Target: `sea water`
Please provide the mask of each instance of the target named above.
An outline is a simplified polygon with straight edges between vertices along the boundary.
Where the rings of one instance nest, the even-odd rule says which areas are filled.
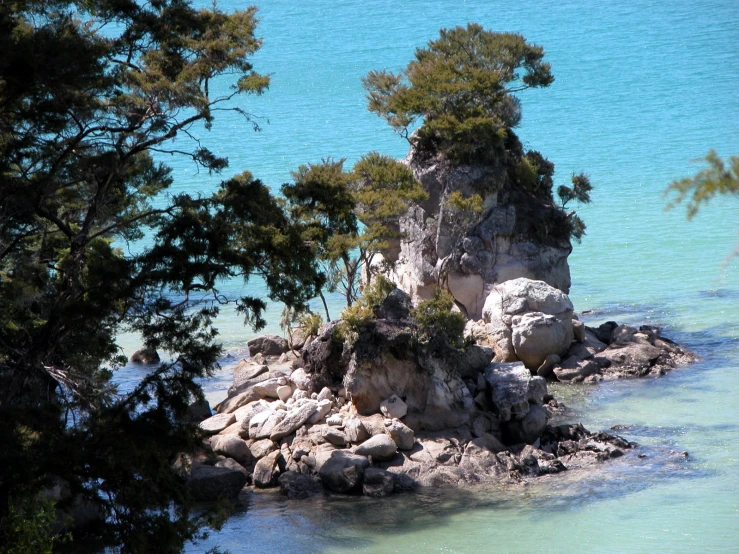
[[[371,69],[400,70],[440,28],[476,22],[491,30],[517,32],[544,48],[556,79],[550,88],[522,93],[523,121],[517,132],[526,147],[539,150],[556,165],[556,185],[567,183],[572,172],[588,172],[594,187],[591,204],[577,209],[589,228],[570,258],[572,281],[571,297],[578,311],[593,310],[585,321],[595,324],[608,320],[660,325],[670,337],[699,353],[701,361],[657,379],[611,382],[597,386],[552,387],[571,409],[570,417],[595,430],[625,424],[624,436],[640,444],[644,459],[632,453],[591,473],[564,474],[509,488],[425,492],[380,500],[359,498],[289,501],[273,493],[252,493],[246,507],[206,542],[188,547],[190,552],[203,552],[215,545],[237,552],[736,552],[739,546],[739,258],[727,258],[739,241],[736,198],[715,198],[688,224],[682,206],[666,213],[663,192],[670,182],[705,168],[700,160],[712,147],[722,156],[739,155],[739,2],[735,0],[634,0],[594,1],[402,0],[267,0],[258,2],[263,47],[254,58],[256,70],[271,74],[270,91],[261,98],[244,98],[239,105],[258,118],[262,130],[256,134],[237,114],[220,114],[211,132],[200,132],[203,143],[229,158],[230,168],[221,178],[247,169],[276,190],[298,166],[331,157],[352,163],[371,150],[402,158],[408,147],[381,119],[368,112],[360,79]],[[222,399],[231,377],[228,366],[244,354],[244,343],[254,335],[233,312],[226,311],[217,324],[229,356],[223,359],[224,370],[204,386],[211,401]],[[172,158],[177,191],[208,192],[216,188],[219,177],[210,177],[185,161]],[[224,292],[266,296],[262,285],[224,282]],[[278,332],[280,306],[270,307],[268,331]],[[122,346],[128,355],[137,345],[135,337],[121,337]],[[220,10],[244,8],[245,3],[220,0]],[[120,379],[136,379],[141,370],[125,368]],[[333,316],[342,310],[339,298],[331,300]],[[669,453],[687,451],[687,458]]]

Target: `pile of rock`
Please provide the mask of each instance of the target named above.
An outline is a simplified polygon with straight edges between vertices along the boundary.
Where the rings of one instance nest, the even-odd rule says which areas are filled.
[[[344,344],[335,324],[330,324],[296,356],[274,339],[258,338],[255,354],[237,366],[228,398],[217,406],[217,414],[201,422],[201,429],[211,436],[203,453],[195,459],[178,464],[195,499],[207,500],[234,494],[249,483],[258,488],[278,486],[290,497],[303,497],[323,491],[381,496],[429,485],[498,481],[561,471],[570,467],[621,455],[631,444],[613,435],[589,433],[580,426],[549,426],[551,407],[556,404],[547,393],[546,379],[534,375],[521,362],[491,363],[492,349],[471,345],[466,350],[425,348],[413,339],[412,326],[408,319],[408,299],[400,290],[392,293],[379,313],[384,316],[366,326],[352,345]]]
[[[465,332],[479,344],[488,345],[495,351],[495,361],[522,361],[533,374],[562,382],[593,382],[606,379],[660,375],[678,366],[697,360],[694,354],[661,336],[658,328],[647,326],[636,328],[611,322],[604,323],[597,328],[586,327],[574,314],[573,307],[567,295],[541,281],[519,278],[496,285],[486,300],[481,320],[468,322]]]

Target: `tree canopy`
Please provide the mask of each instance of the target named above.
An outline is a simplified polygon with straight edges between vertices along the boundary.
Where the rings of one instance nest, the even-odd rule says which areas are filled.
[[[417,139],[420,145],[429,151],[441,151],[459,161],[484,160],[499,153],[505,144],[507,131],[518,125],[521,116],[519,102],[514,93],[533,87],[548,87],[553,81],[550,64],[543,61],[544,49],[527,43],[521,35],[513,33],[499,33],[488,31],[477,23],[441,30],[439,38],[416,50],[415,57],[404,70],[397,74],[384,70],[370,72],[362,81],[368,93],[369,109],[382,117],[406,139],[419,123]]]
[[[369,283],[378,269],[374,267],[375,256],[387,250],[391,242],[402,237],[398,221],[414,202],[425,200],[427,195],[408,167],[390,157],[372,151],[360,159],[349,172],[344,170],[344,160],[327,159],[318,164],[302,165],[293,175],[293,182],[284,184],[282,189],[290,214],[303,225],[306,243],[310,244],[316,257],[322,264],[328,277],[327,287],[330,292],[340,291],[350,307],[358,297],[361,272]]]
[[[201,441],[187,408],[203,395],[195,379],[213,371],[220,351],[213,322],[222,304],[232,301],[256,329],[264,325],[262,297],[225,298],[217,289],[222,279],[259,277],[265,280],[273,300],[300,307],[323,286],[323,274],[304,242],[304,232],[258,179],[246,172],[224,181],[213,195],[170,194],[171,170],[154,156],[163,153],[187,157],[201,169],[218,173],[228,162],[205,147],[193,132],[212,127],[220,111],[233,110],[241,115],[246,129],[258,128],[257,121],[235,98],[265,93],[270,78],[253,70],[251,57],[259,48],[254,7],[227,15],[216,9],[195,9],[185,0],[54,1],[21,0],[0,3],[0,422],[0,544],[12,545],[19,512],[34,522],[34,509],[25,504],[53,479],[62,480],[72,491],[66,502],[81,501],[93,504],[102,516],[101,525],[74,536],[99,548],[114,547],[133,552],[177,552],[204,522],[190,510],[189,500],[170,465],[178,453],[192,451]],[[124,362],[115,336],[126,329],[140,332],[146,345],[172,354],[129,392],[119,391],[111,382],[112,373]],[[121,246],[147,235],[151,246],[125,254]],[[226,93],[213,94],[214,79],[230,84]]]

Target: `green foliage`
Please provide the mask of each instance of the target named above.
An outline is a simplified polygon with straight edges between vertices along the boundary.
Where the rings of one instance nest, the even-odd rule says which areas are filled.
[[[325,159],[321,163],[302,166],[293,175],[293,183],[286,183],[282,187],[288,210],[294,221],[302,227],[305,244],[311,248],[316,258],[320,260],[328,277],[327,287],[330,292],[341,290],[349,307],[357,300],[360,273],[363,269],[366,277],[371,281],[374,273],[373,258],[387,249],[391,241],[402,239],[398,223],[399,217],[407,211],[412,202],[420,202],[426,199],[427,195],[408,167],[387,156],[372,152],[362,157],[355,165],[352,172],[344,172],[342,160]]]
[[[57,521],[57,516],[54,503],[49,501],[42,502],[31,498],[25,498],[19,502],[15,501],[10,503],[9,510],[3,525],[5,531],[4,542],[0,544],[0,554],[51,554],[55,545],[65,542],[69,537],[55,532],[54,528]]]
[[[563,212],[566,208],[568,203],[573,200],[581,204],[590,203],[591,201],[590,194],[592,187],[588,176],[582,173],[578,174],[573,174],[571,178],[572,186],[571,188],[564,185],[558,186],[557,193],[561,201],[561,205]],[[583,220],[573,211],[568,213],[565,220],[568,225],[569,236],[573,238],[579,243],[585,234],[586,226]]]
[[[521,116],[519,102],[513,94],[528,88],[549,86],[554,80],[548,63],[543,62],[544,51],[541,47],[528,44],[520,34],[487,32],[478,23],[441,31],[439,39],[429,42],[426,48],[417,48],[414,60],[399,74],[384,71],[372,71],[362,81],[368,93],[369,109],[384,118],[397,132],[406,137],[420,123],[418,134],[419,145],[432,152],[443,152],[456,161],[484,160],[502,151],[509,130],[518,125]]]
[[[721,159],[713,149],[705,157],[708,167],[700,171],[695,176],[677,180],[670,184],[665,192],[665,196],[676,192],[676,197],[669,202],[666,209],[670,209],[690,197],[687,207],[688,220],[695,216],[702,205],[718,194],[731,196],[739,194],[739,156],[729,157],[728,164]]]
[[[52,2],[35,1],[0,3],[0,306],[0,544],[13,534],[10,498],[34,498],[48,476],[62,478],[81,499],[98,503],[105,519],[85,537],[100,549],[123,546],[129,552],[177,552],[208,520],[195,514],[171,463],[179,452],[192,452],[202,442],[187,405],[203,396],[196,380],[211,373],[221,350],[213,324],[221,305],[232,301],[255,328],[263,327],[263,297],[226,298],[217,287],[225,279],[260,277],[267,283],[269,297],[293,307],[304,305],[326,281],[310,250],[304,248],[307,227],[298,224],[262,183],[246,172],[224,181],[214,195],[171,194],[171,169],[153,159],[158,152],[186,157],[212,173],[228,164],[193,137],[214,124],[218,111],[235,110],[249,129],[259,127],[245,108],[245,96],[265,93],[270,80],[252,69],[251,57],[261,45],[255,34],[255,8],[228,14],[212,9],[196,9],[183,0]],[[174,360],[162,363],[131,391],[117,391],[110,381],[113,371],[124,363],[114,337],[122,331],[138,331],[147,346],[173,353]],[[124,250],[114,246],[146,237],[150,237],[150,247]],[[221,96],[211,93],[213,79],[230,86]]]
[[[474,194],[466,198],[464,196],[460,191],[455,191],[446,197],[446,201],[450,207],[459,212],[467,212],[476,216],[479,216],[483,211],[484,205],[482,197],[478,194]]]
[[[303,329],[304,333],[309,336],[316,336],[324,322],[320,314],[309,312],[305,312],[299,317],[298,322],[299,326]]]
[[[733,196],[739,196],[739,156],[730,157],[727,164],[712,150],[704,157],[709,167],[701,171],[694,176],[675,181],[668,186],[664,196],[676,193],[676,197],[669,202],[666,209],[670,209],[690,197],[687,207],[687,215],[688,221],[696,215],[700,207],[716,195]],[[735,256],[739,256],[739,247],[738,245],[728,257],[726,262]]]
[[[453,311],[454,300],[450,292],[437,287],[432,298],[421,302],[413,309],[412,318],[418,328],[419,336],[422,341],[440,341],[458,348],[462,346],[464,341],[463,335],[466,319],[460,312]]]
[[[396,288],[395,284],[384,276],[380,274],[376,276],[372,283],[365,286],[362,291],[362,296],[351,306],[349,306],[342,312],[341,317],[348,329],[350,333],[357,333],[365,326],[376,319],[375,311],[384,301],[392,290]]]

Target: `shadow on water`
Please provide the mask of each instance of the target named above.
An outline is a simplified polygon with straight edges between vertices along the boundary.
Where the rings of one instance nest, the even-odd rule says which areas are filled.
[[[248,505],[245,511],[232,517],[208,548],[216,544],[233,552],[266,551],[280,539],[280,552],[320,552],[330,549],[362,551],[376,545],[375,537],[423,532],[454,526],[460,517],[479,511],[506,513],[534,520],[544,514],[565,511],[577,512],[595,503],[625,497],[662,483],[707,477],[712,473],[696,467],[692,462],[661,447],[644,447],[630,453],[622,458],[588,468],[532,479],[523,484],[505,485],[480,485],[473,487],[423,489],[417,492],[376,499],[364,497],[330,496],[300,500],[290,500],[274,492],[250,493],[246,501]],[[186,552],[205,552],[205,545],[193,545]],[[291,541],[283,540],[287,532]]]

